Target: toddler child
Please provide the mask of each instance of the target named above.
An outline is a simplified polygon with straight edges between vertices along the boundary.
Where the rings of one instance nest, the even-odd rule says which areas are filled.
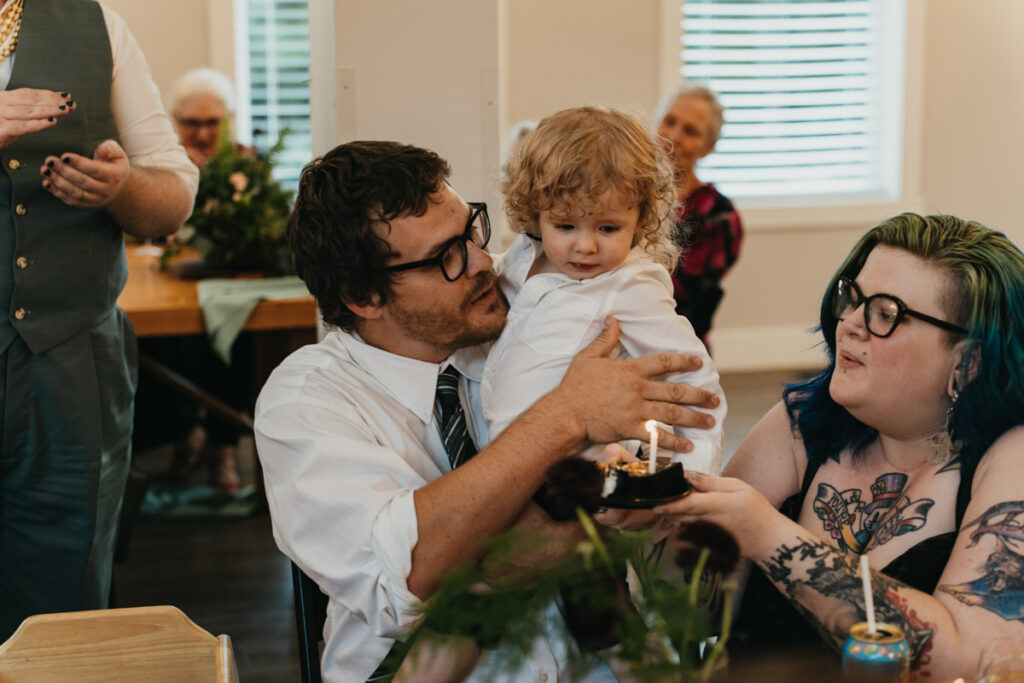
[[[503,333],[489,353],[481,386],[482,407],[493,439],[539,397],[557,386],[576,353],[598,336],[608,315],[620,321],[620,356],[633,357],[659,352],[682,352],[701,357],[702,369],[670,378],[715,392],[722,401],[711,413],[717,422],[711,430],[679,429],[695,446],[689,454],[673,456],[687,468],[717,476],[722,462],[722,423],[727,409],[715,367],[689,322],[676,314],[669,270],[679,254],[672,238],[674,191],[672,171],[660,147],[637,118],[595,106],[563,110],[546,118],[517,147],[509,161],[503,187],[507,216],[520,235],[506,252],[495,259],[500,285],[511,306]],[[599,446],[586,455],[595,456],[604,446]]]

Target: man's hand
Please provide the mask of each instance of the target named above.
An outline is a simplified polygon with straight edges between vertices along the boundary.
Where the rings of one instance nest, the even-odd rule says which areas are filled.
[[[82,208],[99,208],[111,203],[122,189],[129,175],[131,168],[127,155],[121,146],[114,140],[106,140],[98,145],[91,159],[72,153],[48,157],[40,169],[44,188],[67,205]]]
[[[575,357],[560,385],[548,395],[568,408],[576,427],[586,434],[586,439],[595,443],[609,443],[625,439],[648,440],[649,434],[644,427],[645,421],[653,419],[670,425],[708,429],[714,425],[714,417],[687,407],[716,408],[720,400],[714,393],[696,387],[655,379],[660,376],[696,370],[702,366],[699,357],[675,353],[661,353],[633,359],[612,359],[608,357],[616,347],[619,334],[619,323],[610,316],[602,333]],[[690,441],[669,431],[659,430],[659,443],[666,449],[679,452],[689,452],[694,447]]]
[[[23,135],[41,131],[56,126],[58,119],[75,110],[75,104],[70,98],[69,93],[58,93],[50,90],[23,88],[9,91],[0,91],[0,148],[6,147]]]

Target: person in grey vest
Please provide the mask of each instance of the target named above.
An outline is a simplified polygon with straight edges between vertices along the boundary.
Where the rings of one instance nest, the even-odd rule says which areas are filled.
[[[90,0],[4,0],[0,5],[0,116],[0,295],[9,313],[0,320],[0,639],[6,639],[27,615],[107,607],[116,522],[129,464],[132,405],[137,376],[134,332],[116,302],[127,276],[122,231],[144,239],[174,233],[190,213],[199,175],[178,142],[138,45],[119,16]]]

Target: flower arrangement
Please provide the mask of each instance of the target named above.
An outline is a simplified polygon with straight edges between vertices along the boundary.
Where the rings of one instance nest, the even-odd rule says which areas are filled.
[[[285,129],[273,146],[264,154],[232,142],[229,135],[222,134],[216,154],[200,169],[200,180],[193,213],[165,251],[162,264],[179,252],[181,245],[187,245],[199,252],[206,268],[215,273],[219,271],[231,272],[250,271],[273,275],[293,273],[290,254],[285,237],[286,220],[293,202],[292,192],[282,188],[272,175],[274,164],[283,147]],[[229,131],[226,121],[220,130]]]
[[[720,669],[721,657],[730,633],[732,581],[717,582],[717,575],[729,575],[738,560],[739,550],[734,538],[718,526],[703,521],[680,527],[670,545],[678,549],[675,557],[663,558],[666,543],[653,544],[650,532],[629,532],[597,527],[592,517],[599,503],[602,480],[593,464],[574,457],[549,469],[544,506],[555,520],[577,519],[588,537],[570,549],[559,560],[541,567],[524,567],[517,559],[538,547],[538,537],[509,531],[488,542],[486,561],[448,572],[434,596],[421,606],[422,617],[408,638],[391,652],[383,670],[394,670],[408,657],[396,680],[403,680],[403,670],[418,671],[447,648],[450,660],[463,660],[449,667],[465,671],[477,665],[467,651],[494,650],[483,671],[495,679],[519,666],[529,656],[535,638],[550,632],[543,612],[556,599],[575,647],[570,650],[569,671],[583,672],[596,654],[619,676],[638,681],[709,681]],[[625,580],[627,565],[633,569],[632,594]],[[711,613],[717,611],[723,616],[717,626]]]

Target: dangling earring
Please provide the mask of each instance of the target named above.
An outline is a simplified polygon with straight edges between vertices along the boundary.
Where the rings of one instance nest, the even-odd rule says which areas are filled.
[[[954,389],[953,396],[947,411],[946,422],[946,431],[951,441],[951,455],[955,457],[959,454],[962,449],[964,444],[961,440],[955,438],[953,423],[953,416],[955,407],[959,398],[959,392]]]
[[[946,432],[952,435],[952,420],[955,406],[959,398],[959,392],[954,389],[952,399],[948,407],[946,417]]]
[[[962,441],[953,438],[953,415],[956,404],[959,398],[959,393],[954,390],[953,396],[947,411],[945,428],[938,431],[928,438],[933,450],[933,452],[928,461],[937,464],[944,464],[948,462],[959,453],[963,446]]]

